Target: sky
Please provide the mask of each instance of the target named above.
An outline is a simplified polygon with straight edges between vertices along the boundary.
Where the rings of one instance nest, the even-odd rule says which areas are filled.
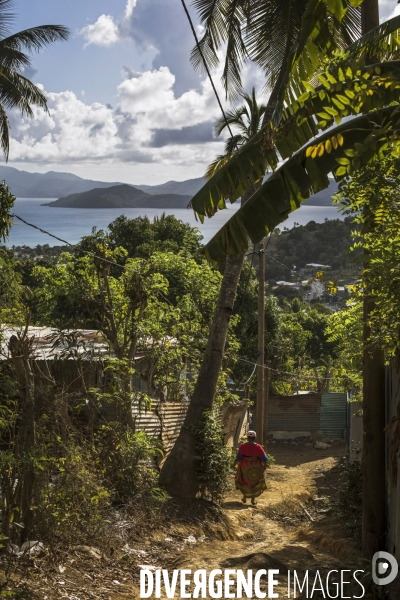
[[[180,0],[29,0],[15,0],[15,18],[11,29],[17,31],[37,25],[62,24],[70,28],[71,36],[67,42],[57,42],[32,58],[32,69],[25,74],[47,94],[49,113],[36,109],[34,119],[22,118],[18,113],[10,112],[11,136],[9,166],[32,172],[65,171],[90,179],[141,184],[157,184],[172,180],[184,180],[202,176],[206,167],[223,149],[223,140],[213,135],[213,123],[221,115],[209,81],[193,70],[189,58],[194,41]],[[252,65],[247,65],[244,74],[244,87],[248,92],[254,84],[257,90],[262,88],[262,74]],[[380,19],[384,20],[400,12],[397,0],[380,0]],[[217,68],[213,78],[222,100],[224,96]],[[201,33],[194,11],[190,9],[197,31]]]

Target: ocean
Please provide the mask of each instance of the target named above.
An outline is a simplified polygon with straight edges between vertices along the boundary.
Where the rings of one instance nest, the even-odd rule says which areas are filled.
[[[230,205],[226,210],[220,211],[213,217],[205,220],[204,224],[196,221],[193,211],[189,209],[122,209],[80,209],[47,207],[40,205],[53,199],[21,198],[16,200],[13,212],[25,220],[72,244],[78,243],[82,236],[89,235],[93,227],[100,229],[106,229],[108,225],[119,216],[123,214],[130,218],[147,215],[151,220],[155,216],[163,213],[170,214],[181,220],[199,228],[203,238],[204,243],[208,242],[219,229],[239,207],[239,204]],[[63,244],[53,238],[15,219],[6,246],[10,247],[24,245],[31,247],[48,243],[51,246]],[[291,228],[297,223],[303,226],[312,220],[321,223],[326,219],[345,218],[335,207],[326,207],[305,205],[301,207],[279,226]]]

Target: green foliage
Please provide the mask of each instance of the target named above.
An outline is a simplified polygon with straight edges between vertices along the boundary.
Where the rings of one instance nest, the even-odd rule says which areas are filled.
[[[13,207],[16,198],[11,193],[8,187],[3,180],[0,185],[0,240],[4,241],[8,238],[9,231],[12,225],[12,217],[10,216],[10,212]]]
[[[299,275],[299,269],[305,268],[307,263],[315,263],[332,266],[328,276],[335,278],[345,275],[359,275],[361,268],[359,258],[360,252],[350,254],[350,249],[352,245],[351,234],[358,226],[354,222],[352,217],[347,217],[343,220],[334,219],[319,223],[311,221],[305,225],[298,225],[290,230],[274,231],[271,238],[266,255],[266,277],[271,286],[278,280],[293,281],[312,279],[312,273]],[[295,265],[296,270],[290,273]]]
[[[362,302],[356,301],[353,305],[334,313],[329,317],[326,330],[326,334],[329,341],[335,344],[335,348],[337,355],[337,361],[335,361],[335,376],[341,382],[341,386],[344,391],[351,389],[355,392],[359,392],[362,388],[362,356],[363,342],[362,338],[363,326],[362,318],[363,314],[363,309]]]
[[[72,438],[63,445],[61,457],[47,453],[40,456],[37,468],[37,511],[36,522],[42,536],[48,538],[57,533],[69,533],[83,529],[90,531],[104,519],[109,511],[112,487],[105,487],[101,471],[101,466],[89,448],[76,443]]]
[[[120,428],[115,424],[102,427],[96,435],[96,452],[99,461],[103,468],[104,476],[108,489],[113,490],[113,501],[125,505],[132,503],[143,503],[146,509],[153,510],[163,502],[167,497],[163,491],[157,486],[158,474],[155,468],[155,459],[163,457],[159,441],[142,431],[135,433],[128,431],[121,432]]]
[[[346,168],[343,173],[338,171],[339,161],[344,160],[352,172],[358,168],[393,153],[397,153],[397,131],[400,121],[400,114],[392,105],[355,118],[320,136],[316,142],[321,147],[334,138],[340,141],[328,152],[323,151],[313,157],[307,153],[315,147],[315,143],[309,144],[294,154],[268,178],[258,191],[232,216],[205,247],[205,253],[210,262],[224,261],[228,255],[237,256],[248,248],[248,238],[254,243],[258,243],[269,232],[286,219],[290,212],[297,209],[303,200],[307,199],[310,195],[328,187],[329,183],[328,175],[334,170],[337,180],[349,173]],[[217,205],[212,199],[211,191],[204,187],[196,196],[192,200],[192,204],[196,210],[205,211],[203,202],[211,203],[210,217],[214,212]],[[219,181],[214,181],[224,171],[223,167],[206,186],[216,185],[220,193],[224,193]],[[360,156],[347,157],[346,152],[353,152],[356,145],[360,145]],[[245,159],[252,162],[252,169],[256,168],[253,162],[256,158],[257,153]],[[234,155],[240,157],[246,146]],[[237,179],[241,170],[235,170]]]
[[[268,461],[266,464],[267,469],[268,468],[271,468],[275,463],[276,465],[276,460],[274,456],[270,454],[267,453]]]
[[[231,456],[231,451],[225,446],[223,436],[222,427],[217,410],[204,412],[198,425],[192,428],[192,434],[195,440],[196,470],[196,477],[200,487],[201,498],[210,500],[214,502],[221,503],[227,490],[229,489],[228,476],[230,472]]]
[[[290,393],[297,389],[313,389],[316,385],[314,367],[323,367],[337,357],[336,342],[329,339],[326,332],[331,312],[322,305],[311,305],[298,299],[294,303],[280,302],[274,295],[265,295],[265,360],[270,369],[269,378],[271,391],[275,393]],[[244,383],[250,378],[248,382],[251,392],[255,392],[256,381],[254,367],[257,356],[258,316],[258,284],[255,270],[245,263],[239,284],[234,313],[238,318],[237,322],[233,327],[233,332],[240,346],[239,354],[240,358],[232,367],[232,376],[236,389],[243,390]],[[306,377],[301,381],[300,372]]]
[[[8,160],[9,146],[9,121],[7,116],[6,109],[15,108],[24,116],[33,117],[33,105],[47,109],[46,97],[43,90],[33,84],[26,76],[26,71],[31,65],[31,59],[29,55],[33,51],[39,51],[58,40],[67,40],[69,35],[68,29],[60,25],[47,25],[34,27],[9,35],[9,28],[11,14],[9,10],[12,6],[12,0],[2,0],[0,7],[0,85],[2,101],[0,107],[0,143],[5,159]]]
[[[169,252],[173,253],[186,252],[198,261],[199,257],[201,235],[198,230],[170,215],[162,214],[151,222],[147,216],[133,219],[128,219],[123,215],[119,217],[108,226],[109,243],[112,248],[123,247],[127,250],[129,258],[146,258],[156,252]],[[80,245],[84,250],[87,244],[84,238]]]
[[[334,46],[327,22],[313,30],[315,23],[327,9],[323,2],[317,0],[308,4],[297,41],[294,45],[285,67],[271,128],[269,123],[234,155],[192,199],[192,205],[202,219],[205,215],[211,216],[219,209],[224,208],[226,198],[233,202],[244,192],[248,178],[256,182],[263,177],[266,165],[275,171],[206,246],[205,253],[209,260],[224,262],[227,256],[240,255],[248,246],[248,237],[255,244],[281,222],[305,199],[328,186],[328,175],[331,171],[339,179],[354,172],[368,164],[398,152],[398,110],[392,106],[398,102],[399,66],[390,53],[388,61],[378,65],[365,67],[360,53],[338,53],[323,65],[317,48],[319,43],[330,53]],[[331,13],[333,21],[342,21],[347,9],[343,4],[338,12]],[[315,71],[320,71],[318,75],[321,85],[316,89],[306,81],[314,76]],[[362,111],[366,113],[346,123],[340,124],[343,117]],[[282,103],[286,93],[287,107],[282,114]],[[287,161],[278,169],[279,156]],[[304,49],[311,53],[305,63]],[[329,128],[334,119],[337,126],[334,130]],[[334,2],[328,4],[328,13],[332,10]],[[322,29],[328,30],[327,36],[322,36]],[[309,141],[323,131],[313,143]],[[316,12],[310,12],[313,5]]]
[[[208,167],[205,175],[208,180],[221,168],[225,165],[230,158],[237,150],[241,146],[251,139],[257,133],[261,126],[263,116],[266,110],[266,104],[258,104],[256,97],[255,89],[253,86],[251,94],[241,93],[240,96],[246,101],[243,105],[228,111],[215,123],[215,132],[218,137],[228,126],[231,133],[233,127],[238,133],[228,137],[225,143],[225,154],[218,156]]]
[[[353,249],[363,248],[365,253],[361,285],[354,289],[358,296],[366,292],[374,305],[367,324],[370,328],[369,343],[375,346],[384,349],[387,357],[396,353],[399,346],[400,322],[400,308],[399,304],[400,288],[398,273],[398,266],[400,259],[400,238],[399,234],[400,224],[399,210],[400,206],[400,158],[389,157],[376,164],[370,165],[348,181],[341,184],[338,198],[345,207],[345,212],[355,214],[354,218],[361,226],[353,235]]]
[[[313,0],[309,2],[302,0],[296,2],[276,1],[245,3],[232,1],[226,2],[211,0],[195,0],[194,5],[198,11],[199,19],[205,29],[200,45],[202,53],[195,47],[192,52],[192,61],[195,67],[203,68],[203,56],[211,70],[221,61],[221,46],[225,46],[224,51],[224,67],[222,79],[228,94],[235,97],[241,88],[241,75],[243,64],[250,58],[264,71],[267,87],[276,87],[275,94],[283,86],[282,96],[286,88],[300,83],[305,69],[312,72],[319,59],[358,34],[360,23],[360,16],[355,7],[360,4],[360,0],[349,1],[333,0]],[[286,76],[283,81],[282,67],[286,68]],[[298,77],[298,63],[302,69]]]

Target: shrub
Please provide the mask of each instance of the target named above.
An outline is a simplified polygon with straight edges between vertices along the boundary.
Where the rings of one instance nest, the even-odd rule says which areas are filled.
[[[159,441],[142,431],[134,433],[128,430],[122,430],[116,423],[111,425],[103,426],[97,435],[95,443],[98,459],[103,468],[106,487],[112,491],[114,503],[128,504],[134,499],[135,504],[141,503],[145,507],[153,509],[167,498],[166,494],[158,486],[158,473],[156,469],[156,458],[163,456]]]
[[[229,488],[228,477],[230,471],[231,457],[231,450],[226,447],[224,443],[222,425],[217,411],[213,410],[204,412],[198,426],[192,428],[192,432],[195,439],[196,465],[196,478],[200,485],[200,494],[202,499],[210,500],[219,503],[221,503],[226,492]]]

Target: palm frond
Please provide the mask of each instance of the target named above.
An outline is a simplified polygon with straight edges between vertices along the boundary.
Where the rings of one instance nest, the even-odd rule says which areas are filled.
[[[245,19],[245,15],[242,8],[243,0],[231,0],[227,9],[226,14],[227,45],[225,55],[225,63],[222,78],[221,78],[226,92],[226,96],[233,100],[237,99],[242,87],[241,73],[242,67],[248,56],[246,46],[243,40],[242,33],[242,29]]]
[[[215,174],[219,170],[225,165],[230,158],[230,156],[227,152],[226,154],[217,156],[215,160],[207,167],[205,174],[206,179],[211,179]]]
[[[347,48],[349,55],[353,58],[363,57],[382,56],[382,54],[388,59],[392,58],[400,52],[400,15],[383,23],[358,39]]]
[[[270,231],[285,220],[289,214],[300,206],[301,202],[317,192],[328,187],[329,183],[328,174],[333,172],[334,176],[338,180],[361,167],[390,153],[400,154],[400,112],[398,107],[389,106],[366,115],[362,115],[327,132],[318,138],[315,142],[304,147],[283,164],[216,234],[205,247],[205,254],[211,263],[224,262],[228,256],[237,256],[248,249],[249,238],[253,244],[258,242]],[[312,158],[311,154],[316,144],[324,146],[331,139],[332,148],[331,152],[325,152]],[[332,139],[340,141],[334,149]]]
[[[7,69],[19,71],[25,69],[31,65],[31,58],[26,54],[21,51],[6,47],[1,45],[1,39],[0,42],[0,67],[4,67]]]
[[[267,79],[267,84],[271,89],[275,84],[281,70],[284,65],[299,32],[302,17],[307,7],[307,0],[279,0],[274,2],[262,0],[255,0],[251,5],[251,16],[249,24],[245,31],[245,41],[251,59],[263,69]]]
[[[3,154],[6,161],[8,161],[9,151],[9,121],[4,107],[0,103],[0,143]]]
[[[17,108],[24,115],[33,116],[31,105],[33,104],[46,109],[46,97],[43,91],[36,86],[28,79],[22,75],[14,71],[3,69],[0,73],[0,102],[4,108],[8,109]]]
[[[199,43],[201,49],[201,53],[196,45],[191,52],[191,61],[195,69],[205,72],[202,55],[202,53],[210,69],[218,66],[219,60],[217,53],[218,48],[226,41],[226,35],[225,10],[226,0],[193,0],[193,7],[197,10],[200,22],[205,28],[205,32]]]
[[[290,104],[304,91],[303,82],[309,80],[320,67],[326,57],[331,55],[337,47],[337,37],[334,32],[341,28],[341,24],[347,13],[350,6],[354,8],[360,5],[363,0],[332,0],[326,4],[323,0],[310,0],[306,10],[303,15],[299,33],[288,57],[285,70],[285,74],[281,81],[276,106],[272,118],[272,122],[275,127],[280,120],[284,103]]]
[[[6,36],[9,30],[10,26],[15,18],[15,14],[11,11],[14,7],[14,0],[0,0],[0,39]]]
[[[237,125],[239,121],[243,122],[242,117],[245,112],[245,106],[241,106],[236,108],[229,110],[225,112],[226,120],[223,116],[218,119],[215,124],[214,128],[215,133],[218,137],[227,126],[227,124],[232,125]]]
[[[225,145],[225,152],[228,158],[229,159],[234,153],[238,148],[240,146],[248,140],[242,135],[240,134],[232,136],[231,136],[226,140]],[[223,166],[222,164],[220,168]]]
[[[286,68],[293,69],[295,64],[302,63],[303,70],[309,71],[309,65],[315,65],[315,56],[320,57],[336,48],[341,48],[351,41],[355,39],[360,26],[360,11],[356,8],[363,0],[251,0],[195,0],[193,4],[197,10],[201,22],[206,29],[200,44],[207,65],[212,69],[218,65],[219,60],[217,52],[223,44],[227,43],[223,79],[228,95],[236,96],[240,90],[242,66],[248,56],[262,68],[266,75],[268,88],[272,89]],[[195,67],[203,69],[201,54],[196,46],[192,52],[192,61]],[[287,87],[284,81],[283,88]]]
[[[399,101],[400,77],[400,62],[393,61],[361,68],[355,68],[352,61],[348,61],[344,55],[342,62],[338,62],[334,71],[329,67],[320,77],[323,83],[315,89],[311,88],[283,112],[280,126],[275,130],[273,140],[269,139],[270,132],[269,125],[265,126],[233,155],[223,168],[194,196],[191,202],[194,209],[202,218],[206,215],[211,216],[218,210],[226,207],[226,198],[232,202],[236,201],[247,187],[248,178],[255,181],[263,177],[266,164],[274,171],[280,158],[286,159],[316,136],[349,115],[358,115],[361,110],[372,110]]]
[[[70,33],[67,27],[59,25],[45,25],[28,29],[18,32],[0,40],[0,54],[3,47],[9,49],[21,51],[23,50],[32,51],[40,51],[46,46],[57,41],[66,40],[68,39]]]

